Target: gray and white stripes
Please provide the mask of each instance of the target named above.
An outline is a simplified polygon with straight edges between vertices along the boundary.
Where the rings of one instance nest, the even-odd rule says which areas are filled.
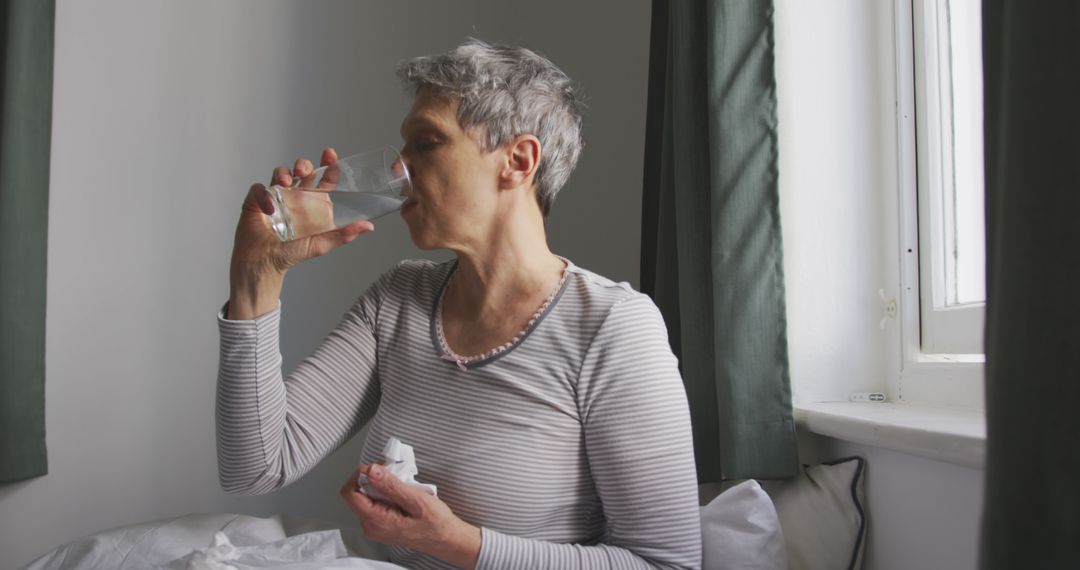
[[[292,482],[372,421],[359,463],[375,462],[387,438],[394,435],[415,448],[421,480],[438,485],[439,495],[459,517],[484,529],[479,569],[694,568],[700,567],[700,527],[687,400],[661,315],[648,297],[573,264],[557,298],[519,344],[489,360],[469,363],[464,370],[444,359],[432,333],[432,312],[456,262],[405,261],[376,280],[317,349],[283,380],[278,342],[279,310],[250,321],[219,320],[222,341],[217,410],[218,450],[222,487],[231,493],[266,493]],[[392,560],[409,568],[450,568],[445,563],[410,550],[391,548]]]

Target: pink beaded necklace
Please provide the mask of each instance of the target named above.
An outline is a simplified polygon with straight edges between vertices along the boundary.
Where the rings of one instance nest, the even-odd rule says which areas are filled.
[[[525,326],[511,341],[478,355],[468,356],[459,355],[451,349],[445,337],[442,321],[443,302],[446,291],[449,287],[449,280],[440,295],[435,313],[435,328],[442,352],[441,358],[455,362],[462,371],[467,371],[466,363],[481,361],[502,353],[519,343],[552,303],[562,288],[568,275],[570,262],[564,258],[560,257],[566,265],[563,270],[558,284],[542,305],[533,315]]]

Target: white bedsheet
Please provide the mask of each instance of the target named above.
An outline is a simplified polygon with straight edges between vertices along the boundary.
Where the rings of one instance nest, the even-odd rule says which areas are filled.
[[[117,570],[154,569],[226,570],[256,568],[275,568],[281,570],[304,570],[320,568],[367,570],[386,570],[403,568],[385,561],[385,553],[379,545],[368,542],[357,529],[336,530],[329,525],[285,515],[263,518],[234,514],[193,514],[175,518],[133,525],[106,531],[60,546],[27,565],[23,570],[113,569]]]

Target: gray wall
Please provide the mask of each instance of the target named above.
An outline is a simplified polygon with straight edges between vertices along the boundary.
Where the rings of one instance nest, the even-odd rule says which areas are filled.
[[[275,495],[253,498],[229,498],[218,490],[213,432],[213,399],[217,360],[216,312],[228,295],[227,267],[240,200],[252,182],[266,180],[273,167],[331,145],[346,153],[398,141],[397,127],[409,104],[392,73],[399,59],[452,48],[466,36],[525,45],[549,56],[580,83],[591,104],[586,124],[587,147],[578,169],[554,207],[548,228],[551,248],[584,267],[637,286],[642,163],[648,55],[649,2],[441,2],[313,2],[107,1],[91,3],[60,0],[57,7],[47,309],[47,422],[50,474],[0,489],[0,568],[15,567],[63,542],[110,527],[192,512],[292,513],[348,522],[350,517],[335,493],[360,454],[357,438],[299,483]],[[289,368],[311,349],[374,278],[398,259],[413,257],[447,258],[449,252],[420,252],[412,244],[400,218],[377,221],[377,232],[289,272],[284,295],[283,355]]]

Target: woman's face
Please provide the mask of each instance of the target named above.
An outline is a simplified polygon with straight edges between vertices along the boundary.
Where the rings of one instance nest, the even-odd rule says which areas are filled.
[[[400,127],[404,145],[401,153],[410,174],[411,190],[406,192],[411,198],[400,213],[408,225],[413,242],[421,249],[450,248],[482,230],[495,214],[500,152],[484,152],[473,138],[458,125],[456,113],[459,104],[435,96],[422,89]]]

